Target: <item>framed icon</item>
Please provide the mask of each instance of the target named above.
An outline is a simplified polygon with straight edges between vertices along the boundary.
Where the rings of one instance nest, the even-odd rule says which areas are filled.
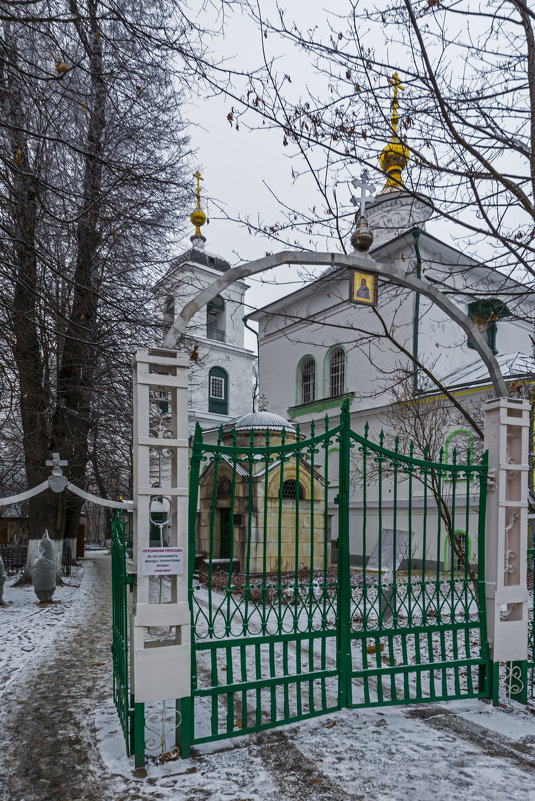
[[[352,270],[350,274],[350,292],[349,299],[351,303],[372,306],[377,306],[378,284],[378,278],[377,274],[364,272],[357,270]]]

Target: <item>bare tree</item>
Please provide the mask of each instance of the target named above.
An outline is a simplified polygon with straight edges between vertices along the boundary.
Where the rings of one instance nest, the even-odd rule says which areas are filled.
[[[294,209],[282,202],[280,220],[264,223],[244,222],[281,242],[307,242],[310,235],[338,239],[344,249],[353,214],[340,208],[333,188],[338,181],[347,181],[359,163],[371,171],[380,186],[388,177],[379,156],[389,138],[404,147],[413,167],[398,188],[420,196],[436,217],[456,223],[472,245],[487,244],[488,263],[531,281],[535,277],[533,241],[535,230],[535,66],[534,13],[523,0],[492,0],[477,7],[465,0],[452,4],[422,0],[381,1],[372,5],[363,0],[346,0],[322,20],[322,26],[306,27],[300,16],[278,6],[274,17],[265,18],[260,4],[249,2],[249,12],[259,31],[258,68],[240,76],[239,66],[209,68],[204,61],[198,67],[213,88],[229,96],[229,123],[235,127],[279,129],[283,148],[292,159],[292,177],[315,186],[316,193],[308,209]],[[398,86],[405,90],[399,116],[391,114],[393,73],[399,73]],[[280,41],[291,59],[280,58]]]
[[[184,172],[189,155],[180,114],[181,96],[174,79],[174,51],[184,31],[184,19],[156,0],[139,3],[125,10],[122,4],[103,4],[98,0],[46,1],[18,7],[0,3],[0,86],[1,122],[0,227],[3,233],[0,266],[4,279],[0,300],[2,319],[1,372],[17,398],[27,483],[31,488],[46,478],[45,462],[52,449],[69,462],[68,478],[81,487],[92,479],[104,495],[128,491],[130,461],[130,354],[133,343],[149,342],[153,325],[150,287],[166,268],[185,203]],[[30,500],[29,535],[32,542],[47,528],[59,546],[64,538],[75,539],[81,501],[47,493]]]
[[[415,398],[412,386],[412,377],[399,367],[399,381],[394,390],[394,401],[382,415],[386,447],[425,460],[431,466],[424,474],[416,470],[411,473],[415,480],[426,486],[434,500],[447,537],[459,565],[464,567],[476,593],[478,592],[477,572],[470,562],[465,538],[458,539],[453,513],[453,487],[462,482],[458,475],[449,477],[435,465],[471,465],[478,464],[483,454],[483,442],[480,436],[482,421],[482,407],[489,394],[485,392],[470,402],[469,417],[461,413],[448,396],[434,393],[430,386],[428,391]],[[447,434],[464,433],[465,448],[456,447],[454,441],[448,449]],[[359,461],[354,459],[353,481],[357,487],[364,480],[359,469]],[[373,483],[377,478],[377,467],[371,464],[368,470],[367,481]],[[381,467],[383,475],[389,475],[388,463]],[[390,383],[387,390],[392,393],[392,387]]]

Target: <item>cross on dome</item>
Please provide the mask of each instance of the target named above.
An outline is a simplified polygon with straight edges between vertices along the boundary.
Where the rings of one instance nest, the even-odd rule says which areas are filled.
[[[396,71],[388,80],[394,89],[394,95],[392,101],[393,112],[391,117],[392,135],[389,142],[381,153],[380,160],[380,165],[387,178],[385,185],[379,194],[380,196],[388,193],[403,190],[403,185],[402,172],[405,168],[409,159],[409,152],[407,148],[400,140],[397,132],[399,119],[398,110],[399,106],[398,97],[399,90],[404,91],[405,87],[401,83],[399,75]]]
[[[197,205],[193,212],[191,213],[190,218],[191,223],[195,226],[195,232],[192,240],[199,237],[204,242],[205,240],[200,229],[206,222],[206,215],[202,210],[200,204],[200,181],[203,179],[198,169],[194,175],[197,181],[196,192]]]
[[[352,195],[351,200],[352,204],[356,206],[360,204],[360,214],[362,218],[364,215],[366,200],[370,198],[375,190],[375,185],[369,182],[369,175],[368,171],[364,169],[361,173],[361,179],[354,178],[351,183],[353,187],[361,190],[360,195],[360,201]]]

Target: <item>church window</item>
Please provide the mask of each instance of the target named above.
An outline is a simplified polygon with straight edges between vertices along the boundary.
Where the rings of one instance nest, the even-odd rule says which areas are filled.
[[[212,376],[210,380],[211,380],[211,388],[210,397],[217,399],[224,399],[224,379],[216,376]]]
[[[329,362],[330,396],[332,397],[344,394],[345,388],[345,353],[342,347],[337,347],[330,353]]]
[[[282,487],[282,499],[287,500],[295,500],[298,496],[300,500],[304,500],[304,492],[301,484],[298,484],[296,480],[292,479],[288,479],[283,482]]]
[[[212,367],[209,373],[209,412],[220,414],[228,414],[228,376],[225,370],[219,367]]]
[[[315,360],[308,356],[303,362],[301,366],[301,402],[304,404],[312,402],[315,400],[315,377],[316,369]]]
[[[471,559],[471,543],[470,536],[462,530],[459,529],[454,531],[454,546],[452,554],[451,535],[447,535],[445,541],[444,565],[445,569],[451,569],[452,556],[453,556],[453,570],[456,572],[464,571],[470,563]]]
[[[225,302],[221,296],[218,296],[207,304],[207,338],[213,340],[224,342],[226,341],[225,318]]]
[[[445,461],[448,465],[453,463],[453,454],[456,450],[456,463],[467,463],[468,455],[472,463],[474,459],[474,437],[471,432],[465,429],[459,429],[452,432],[447,436],[445,444]]]

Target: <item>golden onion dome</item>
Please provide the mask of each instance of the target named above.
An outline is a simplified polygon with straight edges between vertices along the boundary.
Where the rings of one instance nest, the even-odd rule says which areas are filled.
[[[195,227],[195,237],[202,237],[200,228],[205,224],[207,219],[206,215],[202,210],[200,206],[200,181],[203,180],[198,169],[194,176],[197,180],[196,194],[197,200],[197,205],[190,216],[190,221]]]
[[[407,148],[401,141],[397,133],[399,119],[398,112],[398,89],[404,90],[396,71],[391,80],[394,86],[393,113],[391,121],[393,132],[391,139],[382,152],[380,158],[380,167],[387,177],[385,185],[378,196],[403,189],[403,185],[402,172],[405,168],[409,160],[409,152]]]
[[[204,212],[200,208],[196,208],[190,215],[190,220],[194,226],[198,227],[203,226],[206,222],[206,216]],[[200,230],[198,233],[200,234]]]

